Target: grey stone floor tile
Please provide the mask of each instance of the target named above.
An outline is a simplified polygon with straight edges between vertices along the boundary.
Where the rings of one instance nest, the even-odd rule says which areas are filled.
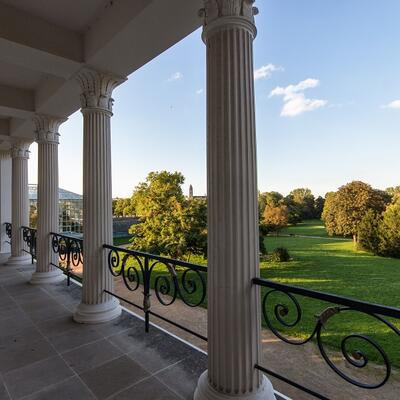
[[[6,301],[1,304],[0,309],[0,320],[3,321],[9,318],[15,318],[24,317],[24,312],[11,300],[10,302]]]
[[[64,353],[63,357],[67,364],[78,373],[81,373],[87,370],[94,368],[111,360],[118,358],[123,355],[120,350],[105,339],[85,345],[74,350]]]
[[[43,339],[43,336],[35,326],[29,326],[12,334],[8,335],[0,336],[0,350],[9,346],[28,345]]]
[[[60,356],[56,356],[12,371],[3,376],[4,381],[13,399],[19,399],[22,397],[41,390],[50,385],[58,383],[73,375],[73,371],[67,366]]]
[[[9,371],[23,367],[41,360],[43,360],[56,355],[56,353],[52,346],[43,338],[39,338],[38,340],[27,343],[25,338],[22,344],[19,342],[10,343],[6,346],[4,345],[0,347],[0,372],[4,374]]]
[[[110,322],[97,325],[98,331],[106,337],[117,334],[131,328],[133,328],[144,323],[136,318],[132,318],[132,316],[123,310],[122,315]]]
[[[104,338],[101,334],[97,332],[95,326],[86,326],[85,329],[79,330],[75,330],[75,329],[67,331],[63,334],[52,336],[49,339],[52,344],[56,349],[60,353],[64,353],[68,351],[72,350],[76,348],[98,340]]]
[[[17,319],[13,316],[5,319],[1,321],[0,328],[0,337],[7,336],[14,334],[20,331],[33,325],[32,321],[24,315],[19,315]]]
[[[146,333],[137,338],[131,338],[138,344],[132,351],[128,353],[128,356],[137,362],[149,372],[154,373],[188,357],[192,354],[193,351],[191,347],[163,332],[161,332],[157,337],[146,341]]]
[[[36,303],[38,303],[37,306],[39,306],[39,302],[47,301],[49,305],[50,304],[52,299],[50,295],[44,291],[39,288],[41,290],[34,291],[24,292],[13,297],[17,304],[19,304],[21,308],[27,307],[28,309],[33,307],[34,308],[36,307]],[[29,286],[32,287],[32,285]]]
[[[0,378],[0,400],[10,400],[10,398],[4,385],[4,384]]]
[[[72,313],[66,308],[60,305],[56,304],[41,304],[39,307],[25,312],[27,315],[34,323],[62,317],[71,317]]]
[[[132,360],[125,356],[122,357],[85,372],[80,375],[81,378],[94,394],[100,399],[104,399],[128,387],[149,375],[145,370]]]
[[[119,393],[111,398],[113,400],[130,400],[134,399],[147,400],[181,400],[181,397],[176,394],[172,392],[163,384],[159,380],[154,377],[150,377]]]
[[[80,380],[80,379],[74,376],[64,381],[54,385],[48,387],[30,396],[24,398],[24,400],[95,400],[96,398]]]
[[[68,315],[70,316],[65,316],[37,323],[38,327],[45,337],[50,338],[50,339],[55,337],[59,335],[65,334],[66,332],[84,330],[89,330],[94,328],[87,325],[79,324],[73,321],[72,315]]]
[[[142,348],[149,346],[153,342],[159,340],[163,335],[161,331],[150,326],[150,330],[147,334],[145,331],[145,326],[143,321],[139,320],[139,323],[135,326],[129,329],[114,335],[107,338],[114,344],[126,353],[129,353]]]
[[[197,385],[197,382],[202,372],[204,372],[207,368],[207,356],[197,352],[191,356],[168,368],[160,372],[155,375],[158,379],[173,391],[181,396],[186,400],[192,400],[193,398],[194,391]]]

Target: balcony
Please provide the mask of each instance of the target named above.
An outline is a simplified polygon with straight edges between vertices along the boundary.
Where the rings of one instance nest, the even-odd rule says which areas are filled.
[[[281,284],[259,278],[259,232],[257,198],[257,163],[253,44],[257,33],[254,0],[126,0],[78,2],[63,0],[41,2],[0,0],[0,257],[0,399],[127,399],[270,400],[318,398],[322,400],[373,399],[399,400],[399,375],[376,332],[350,332],[333,350],[324,340],[332,334],[328,323],[354,311],[385,327],[385,340],[399,342],[400,309]],[[111,122],[113,114],[113,91],[136,71],[202,25],[206,56],[207,161],[208,267],[112,246],[112,225]],[[83,240],[59,233],[59,160],[60,126],[79,109],[82,114]],[[29,147],[35,140],[38,145],[38,199],[37,230],[29,228],[29,196],[28,171]],[[300,338],[296,331],[304,316],[312,329]],[[315,313],[305,315],[302,302],[316,302]],[[376,353],[370,360],[363,346],[368,346]],[[145,150],[135,147],[130,154],[135,168],[134,152]]]

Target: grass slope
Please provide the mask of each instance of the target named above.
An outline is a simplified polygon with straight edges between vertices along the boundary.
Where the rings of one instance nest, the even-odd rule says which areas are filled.
[[[304,235],[307,231],[310,236],[318,236],[322,238],[304,237],[265,237],[265,244],[268,251],[272,251],[275,247],[286,247],[294,260],[284,263],[261,263],[261,277],[284,283],[336,294],[370,302],[400,307],[400,260],[396,259],[377,257],[365,252],[356,250],[352,241],[347,241],[337,238],[328,238],[320,232],[325,227],[316,221],[310,221],[287,229],[286,233]],[[388,327],[371,317],[366,317],[359,313],[353,312],[348,312],[332,317],[328,322],[324,331],[324,341],[336,348],[340,347],[340,342],[347,334],[356,333],[369,335],[382,345],[396,366],[400,366],[400,337],[393,333]],[[301,323],[293,329],[285,332],[305,338],[315,325],[315,316],[331,305],[321,302],[298,297],[302,307],[303,315]],[[354,350],[358,347],[366,352],[372,360],[379,361],[379,354],[369,345],[361,344],[360,340],[354,340],[350,347]],[[290,305],[287,297],[275,293],[270,304],[283,303]],[[273,315],[273,309],[269,306],[268,313]],[[393,321],[400,329],[400,321]],[[286,318],[290,320],[293,314],[289,314]],[[274,319],[275,326],[279,326],[278,322]],[[295,311],[292,305],[291,313]]]

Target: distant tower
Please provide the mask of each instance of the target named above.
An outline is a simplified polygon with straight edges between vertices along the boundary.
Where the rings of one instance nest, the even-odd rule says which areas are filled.
[[[189,200],[192,200],[193,198],[193,187],[191,184],[189,187]]]

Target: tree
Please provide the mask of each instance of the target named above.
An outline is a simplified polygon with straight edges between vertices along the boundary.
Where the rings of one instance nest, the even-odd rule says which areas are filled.
[[[379,254],[386,256],[400,258],[400,200],[398,199],[394,203],[388,206],[386,210],[383,214],[382,220],[379,226],[380,239],[379,248]]]
[[[261,219],[265,209],[266,205],[267,206],[275,207],[282,203],[284,198],[283,195],[278,192],[272,191],[270,192],[259,193],[259,211],[260,217]]]
[[[207,243],[207,207],[205,201],[194,199],[186,200],[181,187],[184,181],[183,175],[178,172],[171,173],[166,171],[149,173],[145,182],[140,183],[135,189],[131,201],[135,214],[140,220],[140,224],[132,225],[129,232],[133,235],[132,244],[133,248],[156,254],[165,254],[174,258],[180,258],[188,254],[201,254],[206,255]]]
[[[131,199],[129,198],[115,198],[117,199],[113,199],[113,216],[116,217],[134,216],[134,211]]]
[[[183,225],[186,244],[186,253],[188,253],[188,262],[190,259],[190,255],[193,254],[207,256],[207,200],[190,198],[184,210]]]
[[[375,254],[380,254],[379,246],[380,248],[380,226],[382,219],[382,215],[378,213],[372,209],[369,209],[362,218],[358,227],[358,246],[362,249],[369,251]]]
[[[302,221],[304,219],[309,219],[314,217],[314,205],[315,199],[310,189],[306,188],[298,188],[291,191],[287,199],[292,202],[293,206],[297,208],[297,213]]]
[[[276,207],[272,206],[266,207],[263,214],[263,218],[262,222],[265,227],[266,231],[270,232],[274,232],[278,235],[280,230],[285,227],[288,223],[288,209],[286,205],[280,205]]]
[[[325,200],[323,197],[319,196],[315,199],[314,206],[314,218],[321,219],[322,214],[325,202]]]
[[[377,213],[382,213],[390,201],[390,196],[385,192],[374,189],[369,185],[360,181],[354,181],[339,188],[338,191],[332,194],[327,194],[325,201],[324,209],[322,214],[322,218],[325,224],[328,234],[333,235],[352,236],[354,241],[357,242],[357,236],[359,225],[368,210],[371,209]]]
[[[29,226],[32,228],[37,228],[38,213],[36,205],[30,205],[29,222]]]

